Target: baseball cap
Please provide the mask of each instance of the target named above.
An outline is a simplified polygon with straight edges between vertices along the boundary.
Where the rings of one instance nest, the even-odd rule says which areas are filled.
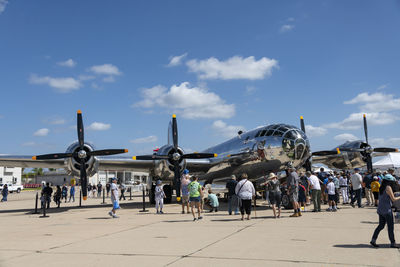
[[[359,168],[355,168],[354,171],[360,171],[360,169]]]
[[[117,180],[117,179],[118,178],[115,177],[111,178],[112,181]]]
[[[189,172],[189,170],[188,169],[184,169],[183,174],[188,174]]]

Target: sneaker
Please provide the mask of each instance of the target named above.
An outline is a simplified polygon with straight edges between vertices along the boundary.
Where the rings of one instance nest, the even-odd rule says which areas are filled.
[[[333,212],[337,212],[337,209],[332,209]]]
[[[354,203],[350,203],[350,205],[354,208],[355,208],[355,204]]]
[[[198,218],[194,218],[193,221],[196,221],[197,219]]]
[[[113,216],[113,213],[111,211],[107,214],[109,214],[109,216]]]
[[[160,214],[164,214],[164,212],[162,211],[160,211]]]
[[[180,212],[183,214],[185,214],[185,211]]]
[[[312,212],[318,212],[318,210],[312,210]]]
[[[293,214],[288,217],[299,217],[298,213],[293,213]]]
[[[114,218],[119,218],[119,216],[115,215],[111,216]]]
[[[201,216],[199,216],[198,219],[199,220],[203,219],[203,217]]]
[[[330,208],[326,209],[326,211],[331,212],[332,210],[333,209]]]
[[[302,214],[301,212],[298,212],[298,215],[299,217],[303,215]]]
[[[370,241],[370,243],[373,247],[377,248],[380,246],[376,244],[377,243],[373,241]]]
[[[390,246],[390,248],[398,248],[396,249],[400,248],[400,246],[394,243],[393,242]]]

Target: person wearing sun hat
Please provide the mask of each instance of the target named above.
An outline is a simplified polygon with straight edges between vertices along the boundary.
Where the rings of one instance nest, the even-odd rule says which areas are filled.
[[[269,193],[269,199],[272,206],[273,212],[275,218],[280,218],[281,210],[281,197],[280,182],[278,179],[277,175],[274,173],[269,173],[267,180],[268,178],[267,186]],[[278,209],[278,216],[276,213],[276,206]]]

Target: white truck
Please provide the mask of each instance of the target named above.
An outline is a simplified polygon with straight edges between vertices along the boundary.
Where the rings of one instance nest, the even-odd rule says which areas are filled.
[[[6,183],[8,188],[8,192],[11,193],[15,192],[19,193],[23,190],[23,186],[22,185],[18,185],[9,183]],[[4,184],[0,184],[0,191],[2,191],[4,186]]]

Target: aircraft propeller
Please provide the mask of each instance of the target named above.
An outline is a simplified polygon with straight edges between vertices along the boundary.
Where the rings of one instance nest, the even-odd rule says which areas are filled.
[[[181,159],[197,159],[210,158],[217,157],[217,154],[209,153],[195,153],[183,154],[179,153],[178,146],[178,134],[176,114],[173,114],[172,119],[172,125],[171,130],[172,134],[173,148],[174,152],[167,155],[156,155],[158,154],[135,156],[131,158],[134,160],[168,160],[173,163],[174,177],[174,183],[176,186],[176,191],[177,201],[180,201],[180,180],[181,172],[179,163]]]
[[[40,155],[31,157],[34,160],[47,160],[64,158],[77,157],[80,159],[80,172],[81,186],[83,198],[85,201],[87,198],[87,178],[86,167],[85,163],[87,158],[91,156],[104,156],[125,153],[129,151],[126,149],[110,149],[90,151],[86,151],[84,148],[84,129],[81,110],[77,110],[77,131],[78,135],[79,151],[71,153],[57,153]]]
[[[368,130],[367,123],[366,114],[363,114],[363,122],[365,138],[366,142],[366,146],[362,148],[341,148],[342,151],[351,152],[362,152],[365,157],[367,164],[367,168],[369,172],[373,172],[372,157],[372,153],[375,152],[389,153],[392,152],[398,152],[398,149],[392,148],[382,147],[372,148],[368,142]]]

